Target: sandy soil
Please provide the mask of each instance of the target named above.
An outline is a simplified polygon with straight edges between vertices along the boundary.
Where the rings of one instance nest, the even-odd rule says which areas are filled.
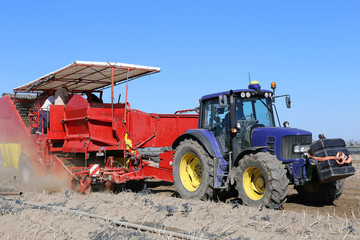
[[[0,239],[173,239],[174,237],[157,233],[151,233],[117,226],[106,221],[62,212],[61,209],[66,209],[105,216],[109,218],[184,233],[199,237],[213,239],[360,239],[360,156],[354,156],[353,164],[357,171],[356,175],[347,179],[342,196],[333,205],[320,207],[308,206],[300,202],[295,191],[291,191],[288,202],[284,206],[284,210],[260,209],[238,205],[235,201],[218,202],[186,200],[174,197],[174,186],[155,183],[148,183],[146,188],[137,193],[126,191],[118,194],[106,193],[92,193],[88,195],[83,195],[72,192],[63,187],[57,189],[53,187],[40,191],[26,191],[20,196],[0,196]],[[6,186],[13,184],[13,180],[7,176],[0,184],[0,189],[6,190]],[[45,207],[39,208],[33,207],[29,203],[40,204]],[[57,210],[50,210],[46,207],[51,207]]]

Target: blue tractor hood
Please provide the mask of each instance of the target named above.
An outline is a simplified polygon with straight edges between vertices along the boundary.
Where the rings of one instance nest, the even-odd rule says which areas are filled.
[[[291,153],[285,154],[284,151],[292,151],[293,146],[297,144],[301,145],[306,144],[311,144],[312,140],[312,133],[308,131],[303,130],[294,128],[272,127],[262,127],[256,128],[252,131],[252,147],[261,146],[269,146],[269,151],[274,152],[279,160],[293,159],[296,156],[291,156]],[[283,142],[286,144],[282,145],[282,143]],[[284,148],[281,150],[282,146]]]
[[[259,135],[262,136],[268,136],[281,137],[289,135],[311,135],[312,133],[308,131],[295,128],[291,128],[275,127],[261,127],[259,128],[255,128],[252,133],[252,135],[253,139],[257,137],[254,137]]]

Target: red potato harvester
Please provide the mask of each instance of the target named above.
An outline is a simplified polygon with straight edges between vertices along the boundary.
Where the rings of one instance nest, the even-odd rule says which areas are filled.
[[[160,68],[119,63],[76,61],[70,65],[48,74],[36,80],[14,89],[14,93],[0,98],[0,146],[5,154],[7,161],[18,167],[20,172],[20,180],[26,183],[31,181],[30,168],[34,169],[37,175],[41,177],[49,173],[56,176],[67,175],[71,180],[73,188],[83,193],[87,193],[91,190],[100,190],[104,188],[114,190],[122,184],[132,180],[148,179],[149,178],[173,182],[172,165],[173,150],[171,146],[175,139],[189,129],[197,127],[198,119],[198,114],[182,114],[187,111],[179,111],[174,114],[163,114],[147,113],[131,108],[127,98],[128,82],[137,78],[160,72]],[[50,105],[46,112],[40,108],[48,97],[61,87],[68,88],[69,100],[65,105]],[[114,102],[114,87],[120,84],[126,84],[126,93],[125,102]],[[102,103],[103,89],[111,88],[111,103]],[[42,115],[46,115],[48,123],[46,127],[39,128],[39,124],[44,126]],[[28,159],[32,164],[25,163]]]

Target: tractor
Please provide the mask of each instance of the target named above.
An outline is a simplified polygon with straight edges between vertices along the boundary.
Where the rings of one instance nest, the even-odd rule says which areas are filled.
[[[276,126],[276,117],[279,126],[280,123],[274,103],[276,98],[285,97],[286,107],[291,108],[290,95],[275,96],[276,83],[271,84],[272,91],[262,89],[258,81],[252,81],[247,89],[233,90],[203,96],[200,100],[200,106],[198,128],[188,130],[174,141],[172,147],[175,151],[173,169],[174,183],[180,195],[185,198],[218,198],[221,193],[233,189],[244,205],[280,208],[287,198],[289,184],[293,184],[303,200],[315,204],[330,204],[341,195],[344,185],[344,179],[354,174],[355,170],[352,166],[348,151],[343,139],[327,139],[322,135],[319,140],[313,142],[312,132],[289,127],[289,123],[285,121],[283,127]]]

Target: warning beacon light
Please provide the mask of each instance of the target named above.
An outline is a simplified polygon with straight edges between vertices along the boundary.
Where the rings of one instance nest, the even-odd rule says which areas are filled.
[[[274,92],[276,88],[276,83],[274,82],[271,83],[271,88],[272,88]]]
[[[252,81],[248,87],[250,89],[252,89],[256,91],[259,91],[261,88],[258,81]]]

